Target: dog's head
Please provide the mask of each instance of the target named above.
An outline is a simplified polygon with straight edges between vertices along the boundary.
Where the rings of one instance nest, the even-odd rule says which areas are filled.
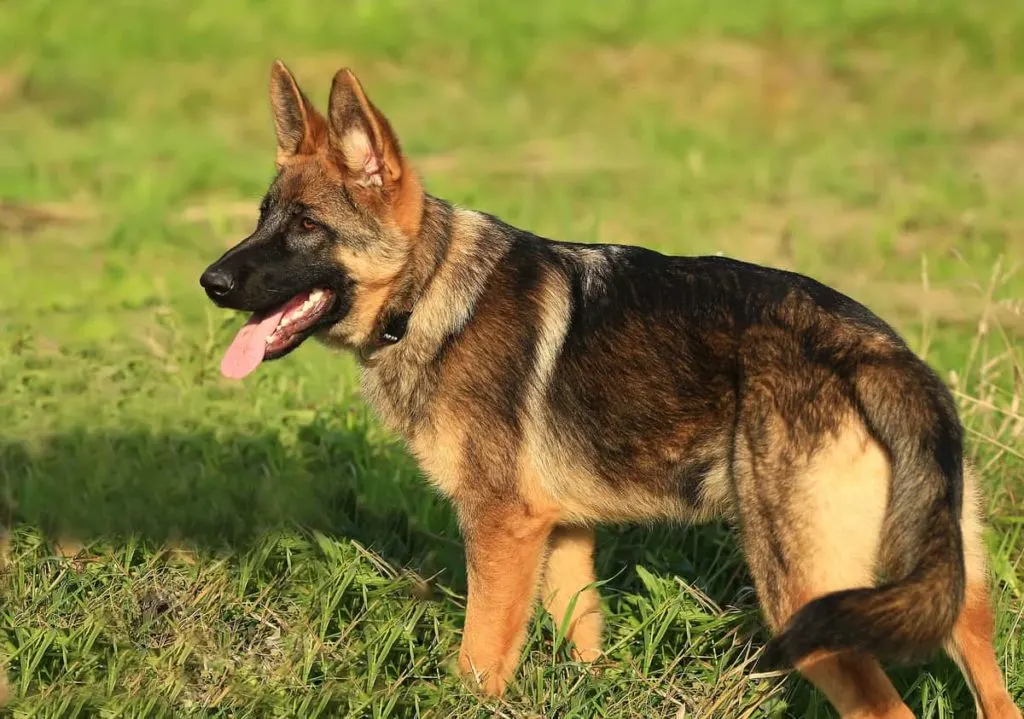
[[[225,375],[239,378],[254,370],[262,360],[283,357],[313,334],[332,344],[357,347],[370,340],[383,305],[392,292],[419,231],[424,201],[423,189],[402,154],[399,143],[386,118],[370,102],[353,72],[343,68],[334,78],[326,118],[311,105],[284,64],[279,61],[272,67],[270,93],[277,139],[276,176],[264,198],[256,230],[206,269],[199,282],[218,306],[254,313],[230,347],[221,366]]]

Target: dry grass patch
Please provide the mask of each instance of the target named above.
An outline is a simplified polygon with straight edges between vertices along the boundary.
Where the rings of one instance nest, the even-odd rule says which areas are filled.
[[[0,231],[14,235],[27,235],[35,233],[52,226],[64,226],[96,220],[100,215],[98,209],[83,203],[73,203],[51,202],[33,203],[10,200],[0,200]]]

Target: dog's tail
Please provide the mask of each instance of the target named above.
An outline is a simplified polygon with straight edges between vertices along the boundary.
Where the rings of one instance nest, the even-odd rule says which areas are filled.
[[[795,666],[799,661],[818,651],[862,650],[879,658],[910,663],[939,648],[951,633],[964,597],[965,573],[960,523],[963,482],[963,433],[952,397],[939,378],[922,362],[911,355],[896,362],[860,370],[854,385],[860,413],[870,431],[889,453],[892,470],[891,490],[882,536],[879,566],[888,582],[880,586],[839,591],[814,599],[794,614],[782,632],[767,645],[761,665],[778,669]]]

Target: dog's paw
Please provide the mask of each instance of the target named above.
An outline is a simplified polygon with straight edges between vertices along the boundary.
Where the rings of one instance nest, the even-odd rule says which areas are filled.
[[[504,694],[508,680],[501,671],[497,671],[493,668],[482,668],[475,663],[465,650],[461,650],[459,655],[458,668],[463,680],[473,688],[488,696],[500,697]]]

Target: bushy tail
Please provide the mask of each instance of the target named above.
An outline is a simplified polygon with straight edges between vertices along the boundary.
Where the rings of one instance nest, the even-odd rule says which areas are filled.
[[[880,566],[889,582],[880,586],[839,591],[813,600],[793,615],[784,630],[769,643],[762,658],[762,666],[787,669],[817,651],[861,650],[883,659],[911,663],[938,649],[951,633],[963,600],[965,574],[960,523],[963,481],[962,432],[952,398],[937,376],[918,359],[910,357],[897,363],[868,368],[859,373],[855,385],[863,419],[874,436],[889,450],[892,467],[892,487],[883,531]]]

